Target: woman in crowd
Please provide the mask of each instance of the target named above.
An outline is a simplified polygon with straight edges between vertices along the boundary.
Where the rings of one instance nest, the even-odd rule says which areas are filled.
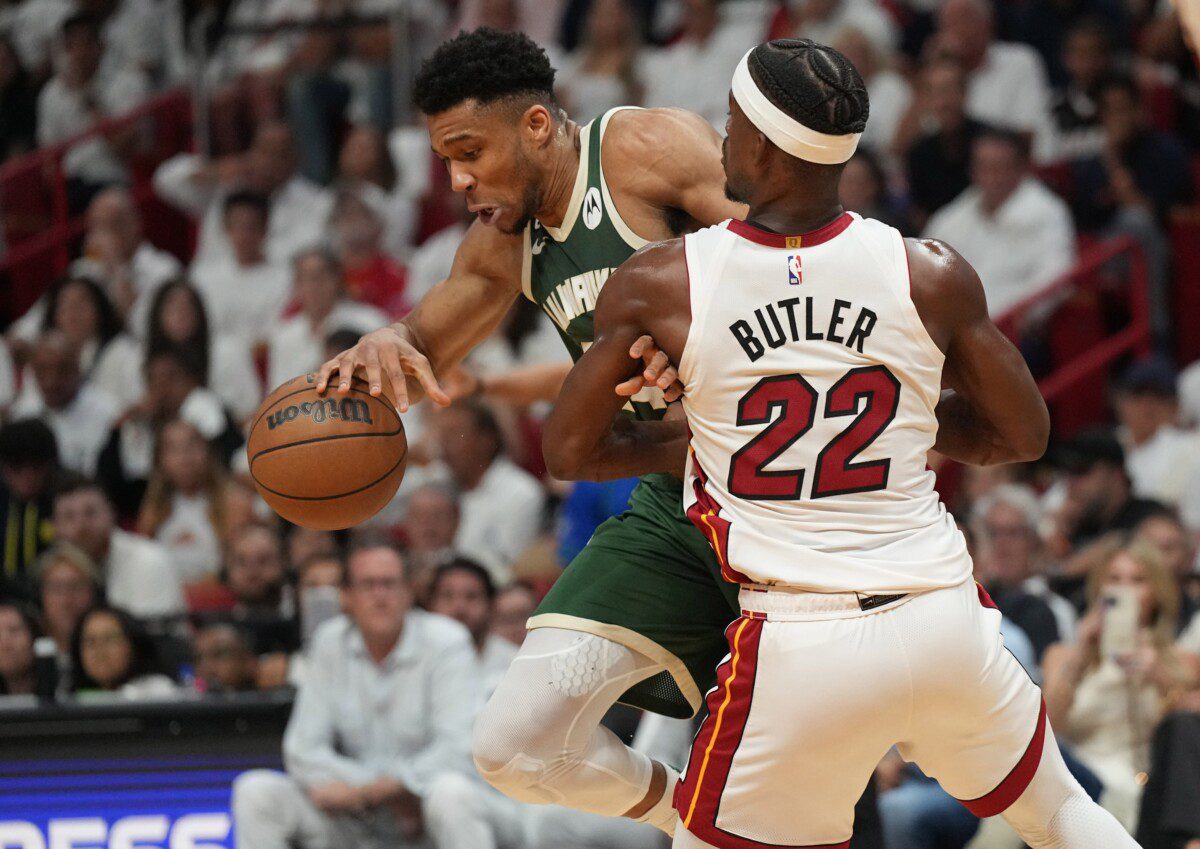
[[[123,611],[111,607],[102,606],[91,609],[81,620],[72,639],[72,665],[75,670],[71,690],[78,697],[99,693],[109,693],[131,700],[149,700],[172,697],[178,692],[175,683],[162,672],[157,650],[146,632],[138,621]]]
[[[206,311],[198,293],[186,280],[177,280],[164,286],[157,292],[151,305],[146,350],[153,351],[176,344],[198,351],[206,367],[209,385],[238,421],[246,421],[257,408],[263,393],[250,353],[241,339],[225,334],[215,335],[211,332]],[[143,388],[139,382],[138,399]]]
[[[252,512],[251,497],[230,480],[215,449],[193,425],[180,418],[163,424],[156,444],[154,465],[138,522],[139,533],[156,539],[170,551],[185,584],[213,579],[220,570],[222,549],[232,530],[249,519]]]
[[[587,18],[584,41],[560,72],[558,94],[569,112],[579,121],[588,121],[617,106],[641,104],[644,94],[644,86],[639,75],[638,60],[642,45],[637,20],[629,0],[594,0]]]
[[[417,200],[406,191],[384,135],[370,124],[359,124],[350,129],[339,153],[335,185],[340,188],[355,190],[383,221],[383,248],[395,259],[404,259],[410,250],[415,233],[419,211]]]
[[[35,614],[28,608],[14,601],[0,602],[0,696],[34,696],[48,700],[54,697],[55,680],[53,665],[39,664],[35,650],[35,643],[40,635],[40,626]]]
[[[117,310],[99,283],[82,275],[60,279],[47,293],[45,311],[42,318],[42,330],[59,330],[79,350],[81,374],[90,382],[120,402],[127,402],[130,394],[129,375],[136,372],[139,360],[137,343],[124,332]]]
[[[82,616],[97,603],[101,596],[96,565],[85,552],[67,543],[58,543],[41,555],[35,567],[46,638],[52,642],[61,681],[69,679],[71,667],[71,646],[74,633]]]
[[[1180,604],[1176,582],[1155,551],[1141,543],[1116,549],[1088,575],[1089,611],[1079,624],[1075,643],[1053,645],[1044,657],[1044,691],[1050,721],[1083,763],[1099,776],[1105,787],[1101,802],[1132,832],[1149,762],[1148,747],[1158,722],[1176,699],[1196,684],[1193,670],[1174,646],[1175,622]],[[1132,591],[1137,599],[1136,647],[1128,651],[1106,653],[1103,644],[1105,610],[1111,610],[1115,594]]]

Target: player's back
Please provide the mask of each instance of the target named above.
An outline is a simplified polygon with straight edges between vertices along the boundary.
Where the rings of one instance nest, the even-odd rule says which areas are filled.
[[[910,297],[908,267],[903,239],[892,227],[847,213],[820,230],[800,236],[779,236],[734,220],[685,237],[693,322],[679,368],[693,444],[684,496],[690,517],[715,545],[728,577],[747,583],[784,584],[820,592],[907,592],[959,584],[972,572],[964,541],[938,497],[925,458],[936,437],[943,354],[929,336]]]

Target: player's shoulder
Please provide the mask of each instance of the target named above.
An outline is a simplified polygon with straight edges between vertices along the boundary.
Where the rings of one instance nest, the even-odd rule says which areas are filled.
[[[911,297],[923,319],[935,321],[939,324],[952,324],[964,317],[987,314],[986,299],[978,274],[966,259],[947,243],[937,239],[908,237],[903,240],[908,265]]]
[[[678,155],[719,149],[718,135],[709,123],[697,113],[681,108],[638,108],[617,110],[609,116],[604,136],[604,151],[607,155],[636,160],[653,158],[656,168],[682,167],[687,164],[672,158]]]
[[[684,236],[647,244],[634,253],[610,278],[602,289],[597,309],[625,311],[636,313],[648,304],[659,302],[687,278]]]

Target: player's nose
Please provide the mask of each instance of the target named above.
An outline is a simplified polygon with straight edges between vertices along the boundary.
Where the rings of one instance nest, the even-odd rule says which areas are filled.
[[[451,164],[451,177],[452,189],[457,192],[466,192],[473,191],[477,185],[474,176],[456,164]]]

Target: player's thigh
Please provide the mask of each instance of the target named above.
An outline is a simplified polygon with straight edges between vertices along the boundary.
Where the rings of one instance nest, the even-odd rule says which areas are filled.
[[[676,806],[684,826],[697,837],[717,847],[748,845],[739,840],[786,846],[840,846],[853,832],[854,808],[879,760],[903,731],[908,717],[908,679],[894,652],[895,641],[882,615],[815,622],[765,622],[760,619],[741,619],[729,627],[729,657],[721,666],[717,687],[707,695],[709,715],[696,738],[684,778],[677,792]]]
[[[985,594],[970,582],[960,587],[931,593],[909,605],[909,660],[914,670],[915,710],[911,736],[898,746],[905,757],[913,761],[978,816],[997,815],[1020,794],[1036,771],[1045,737],[1046,719],[1041,692],[1011,653],[1005,649],[1000,633],[1000,615]]]
[[[702,694],[713,684],[715,668],[726,650],[723,629],[737,616],[736,587],[721,580],[714,555],[696,530],[661,507],[636,504],[633,509],[604,523],[555,583],[530,621],[530,628],[551,627],[587,631],[620,643],[656,661],[667,672],[633,687],[620,701],[668,716],[689,717],[698,709]]]

